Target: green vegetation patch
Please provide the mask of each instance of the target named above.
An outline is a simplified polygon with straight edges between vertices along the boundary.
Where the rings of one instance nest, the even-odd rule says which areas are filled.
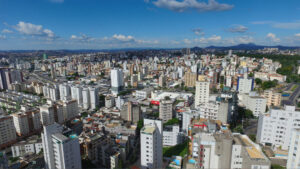
[[[174,118],[170,120],[163,124],[166,126],[167,125],[173,125],[178,124],[179,126],[180,122],[178,118]]]
[[[179,156],[184,157],[188,152],[189,139],[188,141],[187,139],[184,143],[180,144],[170,147],[164,147],[163,150],[163,156],[166,157]]]

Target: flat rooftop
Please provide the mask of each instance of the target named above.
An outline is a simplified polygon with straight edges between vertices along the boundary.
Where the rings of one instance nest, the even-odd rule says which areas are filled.
[[[249,140],[249,138],[244,137],[241,135],[235,135],[234,138],[235,144],[239,144],[245,147],[246,150],[251,159],[265,159],[265,158],[262,152],[256,148],[254,144]]]
[[[142,130],[142,133],[149,134],[153,134],[155,130],[155,127],[153,126],[144,126]]]

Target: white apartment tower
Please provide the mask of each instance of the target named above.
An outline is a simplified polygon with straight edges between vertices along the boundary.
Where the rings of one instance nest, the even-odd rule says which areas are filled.
[[[300,113],[299,111],[295,111],[295,107],[293,106],[288,106],[286,105],[284,109],[270,109],[270,112],[265,114],[260,114],[258,123],[257,134],[256,138],[257,142],[265,145],[266,144],[271,144],[271,145],[276,147],[280,147],[284,150],[288,150],[290,143],[291,138],[293,129],[299,129],[300,127]]]
[[[22,136],[29,134],[30,131],[29,126],[28,118],[26,114],[24,113],[15,113],[14,115],[13,113],[13,118],[14,124],[16,131],[17,135]]]
[[[92,87],[89,88],[90,94],[90,109],[92,109],[92,110],[97,108],[99,105],[99,97],[98,88]]]
[[[162,137],[163,139],[162,132],[162,121],[160,120],[144,119],[144,126],[141,130],[141,166],[143,169],[154,168],[152,169],[158,168],[162,168],[162,143],[163,145]]]
[[[74,135],[66,136],[62,134],[63,130],[63,126],[60,125],[56,123],[53,124],[48,126],[44,126],[44,130],[42,134],[42,138],[44,155],[46,169],[81,169],[81,162],[80,149],[79,142],[78,138]]]
[[[182,113],[182,132],[187,135],[189,127],[189,126],[191,123],[191,121],[194,116],[194,115],[193,113],[189,111],[186,111]]]
[[[63,100],[67,100],[71,98],[71,90],[69,85],[67,84],[61,84],[59,85],[60,99]]]
[[[72,99],[73,99],[77,100],[78,106],[81,107],[82,107],[83,102],[82,89],[81,87],[76,85],[77,86],[71,86],[71,95]]]
[[[210,82],[206,81],[197,81],[196,84],[195,102],[195,107],[198,108],[201,104],[206,103],[209,101],[209,90]]]
[[[123,78],[124,78],[123,75],[123,71],[120,69],[112,69],[111,72],[111,88],[112,94],[115,94],[116,95],[122,90],[124,81]]]
[[[43,125],[49,125],[54,123],[55,122],[55,118],[54,109],[52,105],[44,105],[40,107],[40,113],[41,121]]]
[[[238,77],[238,82],[237,91],[240,93],[248,93],[253,90],[254,86],[254,79],[252,78],[248,78],[248,75],[246,74],[244,74],[244,77]]]
[[[300,138],[300,129],[296,129],[292,131],[292,135],[289,150],[287,164],[286,168],[291,169],[299,169],[300,167],[300,146],[299,142]]]
[[[70,119],[74,118],[79,115],[78,106],[77,101],[75,100],[72,100],[68,101],[63,101],[62,106],[63,104],[63,107],[64,121],[72,120]]]
[[[83,104],[83,108],[85,109],[89,109],[90,107],[90,93],[88,89],[89,88],[85,88],[82,90]]]

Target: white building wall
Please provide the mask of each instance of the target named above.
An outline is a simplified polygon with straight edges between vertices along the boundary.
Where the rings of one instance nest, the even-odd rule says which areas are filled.
[[[172,131],[163,131],[163,146],[174,146],[178,144],[181,144],[182,142],[182,133],[180,131],[180,127],[178,126],[172,126]]]
[[[40,115],[42,124],[45,125],[53,124],[55,121],[54,112],[54,108],[52,106],[48,105],[44,105],[40,107]]]
[[[48,126],[44,126],[44,131],[42,134],[43,148],[44,152],[45,166],[46,169],[53,169],[57,168],[62,169],[80,169],[82,168],[81,164],[81,160],[79,142],[78,138],[69,138],[61,134],[63,130],[62,126],[56,123],[53,124]]]
[[[257,139],[258,143],[264,144],[269,143],[276,147],[280,147],[284,150],[287,150],[290,144],[290,140],[292,135],[292,133],[291,133],[293,129],[299,129],[300,127],[300,112],[296,111],[294,106],[285,106],[285,109],[270,109],[270,111],[268,114],[262,115],[259,116],[259,120],[257,132]]]
[[[152,135],[141,133],[141,165],[143,169],[150,168],[162,168],[162,143],[163,145],[162,136],[162,121],[160,120],[144,119],[144,127],[150,126],[155,127],[155,131]]]
[[[247,75],[244,75],[244,78],[239,78],[238,81],[238,89],[239,93],[249,93],[252,89],[253,81],[255,81],[251,78],[248,79]]]
[[[71,95],[73,100],[74,98],[77,102],[79,107],[82,107],[83,101],[82,92],[82,88],[79,86],[72,86],[71,89]]]
[[[19,135],[25,135],[29,133],[29,129],[28,118],[26,114],[14,114],[13,117],[14,124],[16,131]]]
[[[195,107],[198,108],[201,104],[206,103],[209,101],[209,87],[210,83],[207,81],[198,81],[196,82],[196,86],[195,103]]]
[[[84,88],[82,92],[83,100],[83,108],[85,109],[89,109],[90,107],[90,94],[88,88]]]
[[[242,164],[243,160],[242,153],[242,145],[232,145],[232,149],[231,164],[231,169],[242,169]]]
[[[98,88],[89,88],[90,94],[90,99],[91,105],[90,109],[92,109],[92,110],[97,108],[99,105],[99,97]]]
[[[286,168],[291,169],[299,169],[300,167],[300,146],[299,142],[300,138],[300,130],[293,130],[290,145],[289,150],[287,163]]]

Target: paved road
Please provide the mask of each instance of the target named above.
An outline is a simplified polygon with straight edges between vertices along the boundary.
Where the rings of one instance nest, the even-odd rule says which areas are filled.
[[[300,84],[298,84],[298,86],[295,90],[291,95],[288,100],[284,100],[282,101],[282,105],[297,105],[297,100],[300,94]]]

